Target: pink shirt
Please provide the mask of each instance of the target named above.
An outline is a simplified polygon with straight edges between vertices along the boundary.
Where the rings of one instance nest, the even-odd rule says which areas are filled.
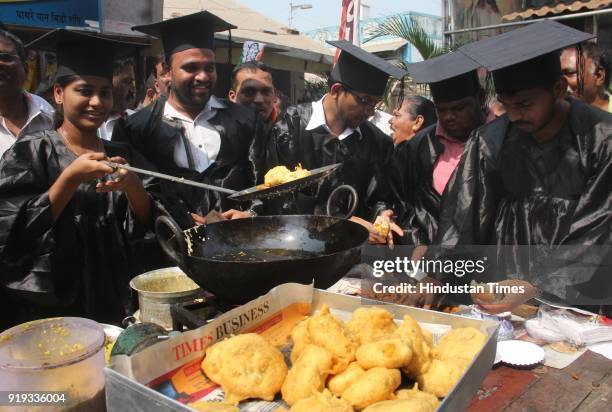
[[[449,181],[461,158],[464,148],[466,142],[462,142],[452,138],[449,136],[438,121],[435,132],[436,136],[439,137],[440,141],[444,146],[444,150],[438,157],[435,163],[433,173],[433,185],[436,191],[441,195]],[[495,115],[490,111],[486,115],[485,124],[495,119]]]
[[[435,133],[436,135],[444,146],[444,150],[438,157],[434,165],[433,174],[433,185],[436,191],[441,195],[443,192],[452,174],[456,168],[461,158],[465,144],[465,142],[462,142],[449,137],[443,127],[438,122]]]

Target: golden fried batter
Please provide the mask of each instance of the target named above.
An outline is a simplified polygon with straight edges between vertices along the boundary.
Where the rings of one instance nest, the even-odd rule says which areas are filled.
[[[333,394],[337,396],[341,396],[345,389],[358,379],[365,371],[357,362],[353,362],[349,364],[346,370],[341,373],[330,378],[328,382],[328,388]]]
[[[443,361],[438,359],[433,359],[429,368],[424,374],[418,376],[417,379],[419,386],[424,391],[432,394],[439,398],[442,398],[448,395],[448,394],[460,379],[464,372],[467,366],[465,363],[461,362],[447,360]]]
[[[367,370],[376,367],[382,367],[390,369],[401,368],[407,366],[411,361],[413,354],[410,341],[406,341],[398,336],[391,336],[387,337],[383,337],[359,347],[356,352],[356,357],[357,361],[362,368]]]
[[[411,377],[414,378],[427,370],[431,361],[431,350],[425,338],[422,330],[416,321],[408,315],[405,315],[402,323],[397,330],[396,334],[406,340],[410,340],[412,343],[413,356],[409,364],[402,369]]]
[[[200,412],[239,412],[239,408],[233,405],[223,402],[215,402],[209,401],[201,400],[197,402],[189,405],[192,408]]]
[[[354,311],[351,319],[347,324],[348,329],[357,339],[357,343],[362,345],[384,336],[392,334],[397,330],[397,325],[395,324],[393,315],[388,311],[380,307],[372,306],[374,307],[360,307]]]
[[[436,409],[430,405],[428,402],[420,399],[402,399],[400,400],[388,400],[376,403],[366,408],[361,412],[432,412]]]
[[[281,390],[283,399],[290,405],[294,404],[298,401],[310,397],[313,393],[320,392],[324,389],[326,380],[332,367],[332,355],[326,350],[318,346],[312,345],[307,345],[289,371]]]
[[[355,360],[355,354],[357,346],[352,336],[341,321],[336,318],[331,314],[328,306],[324,305],[319,313],[308,319],[307,325],[309,337],[312,343],[325,349],[332,354],[333,360],[333,366],[330,374],[338,374],[345,370],[351,361]]]
[[[280,166],[274,167],[267,172],[264,177],[264,187],[270,187],[290,182],[297,179],[309,176],[311,173],[307,169],[303,169],[301,165],[296,166],[295,170],[291,171],[285,166]]]
[[[418,399],[426,401],[431,404],[432,408],[435,409],[439,406],[440,403],[438,399],[435,395],[419,390],[418,385],[419,384],[415,384],[413,389],[404,389],[397,391],[395,395],[397,399]]]
[[[368,370],[363,374],[343,392],[342,399],[346,400],[356,409],[363,409],[370,405],[381,401],[390,399],[401,382],[401,372],[397,369],[389,369],[379,367]]]
[[[474,328],[469,327],[467,328],[460,328],[454,329],[445,334],[440,340],[438,344],[434,349],[434,357],[441,360],[453,360],[460,358],[467,360],[469,364],[485,344],[487,338],[485,334]]]
[[[217,343],[207,349],[205,357],[201,365],[204,372],[209,379],[218,384],[224,389],[227,403],[236,404],[242,400],[250,398],[257,398],[271,401],[280,389],[287,375],[287,367],[282,353],[264,338],[254,333],[233,336]]]
[[[291,407],[290,412],[353,412],[353,408],[345,400],[334,397],[329,391],[325,390],[322,393],[316,392],[309,397],[298,401]]]
[[[291,333],[291,338],[293,342],[293,346],[291,354],[291,359],[292,363],[295,362],[306,346],[311,343],[309,336],[307,324],[308,318],[296,324]]]

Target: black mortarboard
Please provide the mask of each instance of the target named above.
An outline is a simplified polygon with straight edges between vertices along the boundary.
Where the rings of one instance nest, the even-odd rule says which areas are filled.
[[[27,45],[28,48],[55,52],[57,56],[57,71],[55,75],[56,79],[66,76],[77,75],[81,76],[88,75],[103,77],[112,79],[113,73],[113,61],[125,57],[133,53],[139,47],[143,47],[142,44],[117,41],[80,32],[62,29],[55,29],[40,37]]]
[[[135,26],[132,29],[161,39],[166,56],[189,49],[196,48],[214,49],[214,33],[229,30],[237,27],[207,11],[199,12],[147,25]]]
[[[447,54],[423,61],[406,65],[407,69],[413,81],[420,83],[428,83],[433,98],[436,103],[448,102],[458,100],[470,96],[476,96],[480,89],[480,85],[476,69],[480,67],[478,63],[458,51]]]
[[[342,51],[331,73],[332,79],[345,85],[354,90],[376,96],[382,96],[384,92],[389,76],[393,77],[400,80],[408,73],[404,70],[388,62],[383,59],[360,48],[345,40],[327,41],[327,43],[338,48]]]
[[[595,36],[572,28],[551,20],[546,20],[473,43],[464,46],[458,49],[493,73],[493,79],[498,93],[511,92],[538,87],[547,87],[553,84],[561,75],[560,60],[560,50],[568,46],[580,43]]]

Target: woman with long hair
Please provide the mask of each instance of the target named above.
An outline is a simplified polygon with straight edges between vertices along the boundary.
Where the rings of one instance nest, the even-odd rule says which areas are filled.
[[[147,167],[141,157],[128,145],[104,141],[97,137],[96,131],[108,116],[113,105],[112,86],[112,61],[120,54],[129,52],[131,45],[64,30],[55,30],[35,41],[30,47],[57,51],[58,69],[53,92],[57,108],[55,129],[24,135],[5,153],[0,162],[0,283],[15,309],[3,326],[43,317],[68,315],[88,317],[101,322],[117,323],[132,310],[128,281],[135,274],[133,244],[151,228],[157,204],[149,194],[139,177],[123,169],[113,169],[105,161]]]

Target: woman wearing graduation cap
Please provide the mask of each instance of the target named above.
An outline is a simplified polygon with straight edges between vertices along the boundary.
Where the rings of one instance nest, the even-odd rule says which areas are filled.
[[[103,160],[146,166],[129,146],[100,140],[95,133],[112,109],[112,61],[133,49],[132,45],[65,30],[56,30],[40,38],[30,45],[34,48],[57,51],[58,63],[54,95],[60,113],[55,130],[47,130],[22,137],[4,155],[0,163],[0,281],[15,309],[7,320],[11,324],[44,317],[66,315],[84,316],[102,322],[117,323],[130,312],[129,279],[136,274],[133,268],[133,241],[141,238],[152,223],[155,205],[139,178],[131,172],[111,168]]]

